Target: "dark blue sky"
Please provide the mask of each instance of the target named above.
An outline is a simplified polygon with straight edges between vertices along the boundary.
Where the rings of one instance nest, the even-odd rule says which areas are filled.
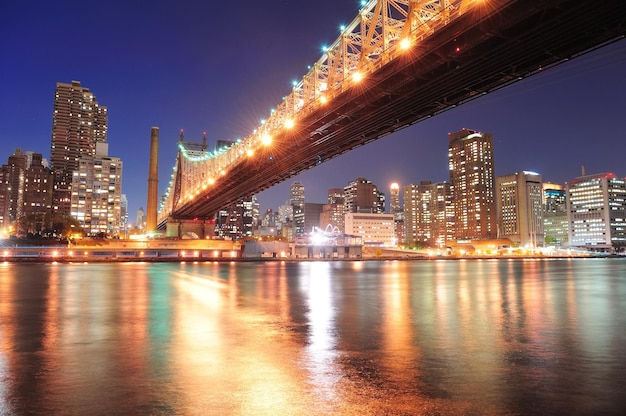
[[[99,103],[109,108],[109,155],[120,157],[124,163],[123,191],[128,197],[131,222],[138,207],[145,206],[151,126],[160,127],[160,194],[165,190],[175,158],[177,137],[182,127],[188,140],[199,141],[206,130],[210,146],[218,139],[234,139],[247,136],[291,88],[291,80],[299,80],[321,55],[321,47],[337,38],[340,25],[349,23],[358,13],[358,0],[274,1],[101,1],[4,1],[0,7],[0,76],[3,86],[0,96],[0,164],[18,147],[49,156],[53,96],[56,83],[77,80],[94,93]],[[389,136],[323,164],[258,195],[262,209],[275,208],[287,199],[289,185],[297,179],[304,184],[307,202],[325,202],[327,188],[342,187],[360,175],[368,178],[388,194],[389,183],[397,181],[401,186],[423,180],[447,180],[447,133],[466,127],[494,134],[496,176],[529,169],[541,173],[545,181],[562,183],[580,175],[583,163],[589,174],[610,171],[626,177],[626,41],[621,41]]]

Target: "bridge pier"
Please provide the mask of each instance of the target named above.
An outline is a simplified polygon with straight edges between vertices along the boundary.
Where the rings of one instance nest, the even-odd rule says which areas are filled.
[[[211,220],[182,220],[170,218],[167,222],[166,229],[166,237],[183,238],[197,238],[202,239],[211,238],[214,234],[215,223]]]

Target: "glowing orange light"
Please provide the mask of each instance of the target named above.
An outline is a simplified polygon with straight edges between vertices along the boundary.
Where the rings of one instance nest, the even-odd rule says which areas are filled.
[[[360,82],[363,78],[363,74],[362,74],[359,72],[355,72],[352,76],[353,80],[356,82]]]
[[[327,101],[328,101],[326,96],[322,95],[320,98],[320,102],[323,104],[327,103]]]
[[[262,143],[267,146],[267,145],[271,144],[272,140],[272,137],[268,134],[264,134],[262,138]]]
[[[254,153],[252,149],[248,149],[247,152],[247,156],[250,157],[254,155]]]
[[[411,43],[410,39],[406,38],[403,38],[400,42],[400,48],[404,50],[408,49],[411,47]]]
[[[292,119],[287,119],[285,122],[285,127],[289,129],[293,128],[295,123],[294,122]]]

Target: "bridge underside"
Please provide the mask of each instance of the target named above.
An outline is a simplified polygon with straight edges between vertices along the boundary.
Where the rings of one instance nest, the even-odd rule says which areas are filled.
[[[324,107],[297,121],[297,127],[273,138],[273,144],[265,150],[267,157],[246,159],[231,168],[226,181],[204,193],[202,197],[176,208],[171,217],[179,219],[210,218],[220,209],[246,196],[259,192],[332,158],[455,106],[534,74],[546,67],[574,57],[591,49],[623,37],[626,32],[626,0],[599,1],[592,0],[550,1],[520,0],[516,1],[490,0],[486,4],[496,4],[491,12],[478,16],[472,12],[467,13],[415,46],[407,55],[396,59],[372,74],[368,74],[362,88],[355,87],[336,97]]]

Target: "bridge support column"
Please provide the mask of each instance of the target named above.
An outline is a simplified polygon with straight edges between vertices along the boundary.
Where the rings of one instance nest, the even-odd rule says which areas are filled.
[[[214,234],[214,222],[207,220],[179,220],[170,218],[167,223],[166,236],[172,238],[195,238],[202,239],[211,238]]]

